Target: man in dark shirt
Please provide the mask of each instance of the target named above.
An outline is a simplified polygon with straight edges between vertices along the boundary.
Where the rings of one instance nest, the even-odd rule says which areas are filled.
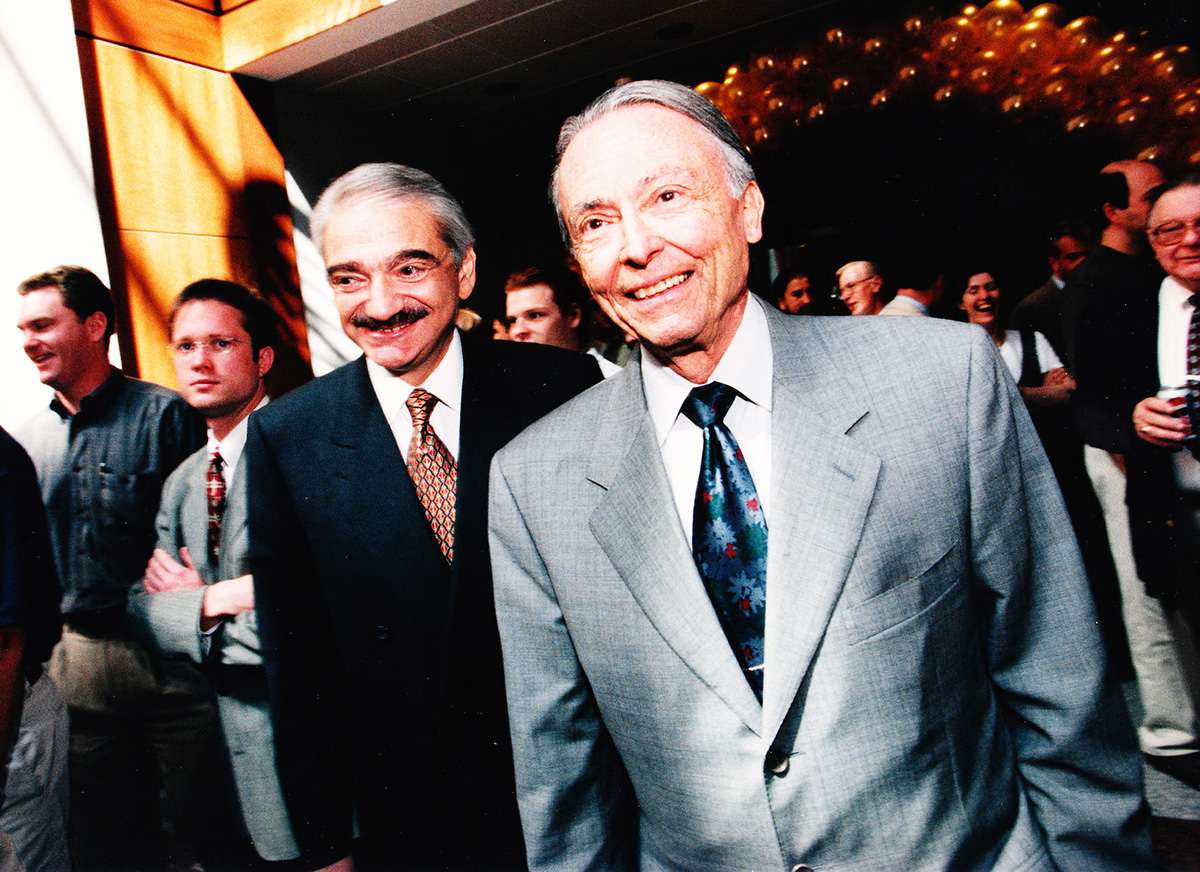
[[[22,299],[18,322],[25,352],[37,368],[41,382],[55,389],[53,402],[16,433],[36,465],[62,588],[63,635],[50,660],[50,673],[70,709],[71,846],[76,869],[142,870],[163,867],[168,853],[158,811],[160,790],[166,799],[176,840],[176,858],[192,859],[204,813],[196,776],[215,756],[216,716],[211,694],[199,673],[189,663],[157,661],[128,635],[124,617],[128,589],[140,578],[155,544],[154,522],[165,477],[205,440],[203,420],[172,391],[127,377],[109,364],[107,352],[114,325],[112,297],[98,277],[82,267],[66,266],[29,278],[18,287]]]

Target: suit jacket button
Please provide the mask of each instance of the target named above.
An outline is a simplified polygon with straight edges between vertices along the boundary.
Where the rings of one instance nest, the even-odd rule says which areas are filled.
[[[377,635],[378,639],[382,641],[387,639],[389,635],[389,629],[385,626],[381,625],[377,627]]]
[[[812,868],[806,864],[798,864],[793,866],[791,872],[813,872]]]
[[[776,748],[771,748],[766,755],[765,766],[767,773],[780,777],[786,775],[789,769],[789,762],[788,755],[784,752]]]

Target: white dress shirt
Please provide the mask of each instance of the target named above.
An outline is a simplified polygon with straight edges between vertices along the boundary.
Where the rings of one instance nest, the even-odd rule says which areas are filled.
[[[441,362],[420,387],[437,397],[438,401],[430,415],[430,425],[454,458],[458,460],[463,378],[463,363],[461,339],[456,329],[453,334],[450,346]],[[415,387],[367,358],[367,369],[370,380],[401,453],[407,459],[412,433],[412,417],[405,404]]]
[[[237,471],[238,463],[246,442],[248,414],[221,440],[217,440],[212,430],[208,428],[207,450],[210,461],[214,451],[219,451],[223,462],[222,474],[226,485],[227,492],[231,490]],[[252,412],[262,408],[268,403],[268,399],[265,395]]]
[[[1188,301],[1192,293],[1169,275],[1160,286],[1159,299],[1158,362],[1160,386],[1183,387],[1187,384],[1188,367],[1187,356],[1188,335],[1193,308]]]
[[[725,424],[733,434],[745,458],[769,527],[770,523],[771,421],[773,359],[768,325],[760,303],[754,295],[750,295],[742,320],[729,347],[709,380],[726,384],[739,392],[725,418]],[[703,432],[681,413],[682,404],[695,385],[660,363],[644,347],[640,350],[644,391],[670,485],[685,535],[691,544],[694,504],[703,448]]]
[[[999,353],[1014,380],[1019,381],[1022,375],[1024,352],[1021,331],[1015,330],[1006,330],[1004,342],[998,348]],[[1064,366],[1047,339],[1042,333],[1034,331],[1033,334],[1035,342],[1035,354],[1042,374]]]
[[[1193,308],[1189,301],[1193,293],[1169,276],[1164,279],[1159,293],[1158,360],[1160,385],[1167,387],[1186,387],[1188,375],[1188,335]],[[1173,451],[1172,458],[1177,486],[1182,490],[1192,493],[1200,493],[1200,462],[1189,450]]]

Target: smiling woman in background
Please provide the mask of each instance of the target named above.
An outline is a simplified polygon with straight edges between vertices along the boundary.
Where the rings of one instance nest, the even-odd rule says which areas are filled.
[[[1044,334],[1029,330],[1006,330],[999,286],[991,272],[979,272],[969,276],[960,306],[966,314],[968,321],[981,327],[991,336],[1028,406],[1033,407],[1064,406],[1075,386]]]

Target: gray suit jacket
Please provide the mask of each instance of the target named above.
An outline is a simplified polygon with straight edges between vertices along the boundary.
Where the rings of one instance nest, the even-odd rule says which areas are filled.
[[[147,594],[139,582],[129,595],[128,618],[133,631],[147,644],[169,657],[182,657],[203,665],[217,695],[218,706],[243,818],[258,854],[271,861],[298,857],[275,770],[275,756],[255,611],[247,612],[221,624],[205,651],[199,627],[204,589]],[[202,448],[184,461],[166,481],[157,521],[157,546],[179,560],[180,547],[186,546],[199,574],[207,584],[249,573],[245,457],[243,453],[231,488],[222,525],[222,547],[217,566],[207,560],[207,448]]]
[[[540,421],[498,454],[493,465],[490,521],[497,606],[504,651],[520,803],[531,869],[769,870],[801,864],[836,870],[931,869],[1023,870],[1152,868],[1138,761],[1125,708],[1104,678],[1103,653],[1070,525],[1036,435],[989,339],[978,329],[924,319],[787,317],[768,312],[775,361],[764,700],[760,706],[740,671],[699,579],[671,496],[636,364]]]

